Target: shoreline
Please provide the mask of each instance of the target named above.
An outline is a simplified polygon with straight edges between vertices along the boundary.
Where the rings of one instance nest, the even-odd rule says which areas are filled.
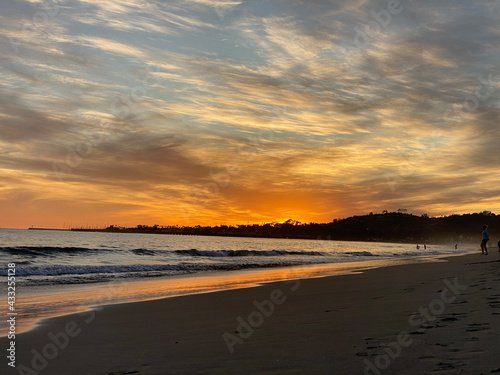
[[[450,374],[463,370],[467,373],[496,372],[500,367],[497,345],[500,308],[498,257],[494,252],[487,258],[474,254],[446,257],[441,261],[375,268],[356,274],[268,283],[256,288],[237,289],[136,303],[109,305],[83,313],[48,319],[40,326],[16,337],[16,362],[25,366],[39,365],[41,374],[61,375],[69,373],[90,375],[135,373],[142,374],[194,374],[202,372],[209,374],[328,374],[401,374],[428,373]],[[2,346],[7,345],[7,339],[1,338]],[[431,319],[427,319],[422,311],[427,312]]]
[[[44,286],[41,294],[31,287],[27,292],[20,289],[19,294],[22,297],[15,308],[21,311],[19,318],[22,326],[18,325],[17,330],[19,334],[31,331],[48,319],[61,317],[75,313],[79,313],[106,306],[125,303],[138,303],[161,299],[239,289],[258,287],[270,283],[300,279],[318,278],[360,273],[369,269],[425,262],[434,262],[450,255],[435,255],[395,259],[369,260],[353,262],[345,262],[270,268],[248,269],[229,271],[209,271],[183,275],[141,279],[117,279],[113,282],[89,284],[52,285]],[[8,332],[7,327],[0,329],[0,338],[5,337]],[[40,305],[54,307],[46,310],[40,309]]]

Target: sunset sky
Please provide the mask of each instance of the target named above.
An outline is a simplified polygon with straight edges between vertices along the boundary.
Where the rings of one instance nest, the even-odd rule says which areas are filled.
[[[334,218],[404,208],[415,214],[441,215],[489,210],[500,213],[500,2],[493,0],[392,1],[354,0],[163,0],[7,0],[0,3],[0,227],[25,228],[32,225],[50,227],[115,224],[204,225],[259,223],[292,218],[304,222],[329,222]]]

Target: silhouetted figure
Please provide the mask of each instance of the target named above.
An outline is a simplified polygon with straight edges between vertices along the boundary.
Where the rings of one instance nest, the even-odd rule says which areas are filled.
[[[426,245],[424,243],[424,250],[426,250]]]
[[[498,241],[497,246],[498,244],[499,251],[500,253],[500,241]]]
[[[458,244],[456,244],[455,247],[456,250],[458,248]]]
[[[487,247],[487,243],[489,240],[489,236],[488,227],[487,225],[483,225],[482,239],[481,246],[482,255],[488,255]]]
[[[418,251],[420,248],[420,247],[417,243],[416,248]]]

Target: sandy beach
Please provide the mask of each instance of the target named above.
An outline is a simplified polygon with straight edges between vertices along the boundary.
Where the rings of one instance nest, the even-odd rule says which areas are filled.
[[[99,375],[154,374],[475,374],[500,373],[499,339],[500,313],[500,254],[491,250],[489,257],[477,254],[445,258],[439,262],[392,266],[368,270],[357,274],[267,284],[263,286],[136,303],[105,306],[92,311],[50,319],[31,331],[15,336],[15,368],[8,366],[9,359],[4,356],[1,374]],[[4,337],[1,341],[4,352],[9,353],[10,340]]]

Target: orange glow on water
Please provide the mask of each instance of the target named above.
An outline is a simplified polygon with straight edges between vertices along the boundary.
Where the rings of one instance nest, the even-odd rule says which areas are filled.
[[[308,278],[343,275],[383,266],[420,262],[438,261],[438,258],[415,258],[411,259],[366,261],[361,263],[342,263],[271,269],[236,271],[231,271],[223,273],[200,274],[195,277],[190,275],[177,277],[148,280],[120,282],[96,285],[76,286],[57,286],[53,293],[50,288],[38,289],[23,292],[23,298],[16,301],[16,308],[20,312],[16,332],[21,333],[31,329],[43,319],[85,311],[104,305],[152,300],[187,295],[215,292],[219,291],[253,287],[271,282],[290,281]],[[7,328],[4,323],[0,328],[0,336],[6,334]]]

